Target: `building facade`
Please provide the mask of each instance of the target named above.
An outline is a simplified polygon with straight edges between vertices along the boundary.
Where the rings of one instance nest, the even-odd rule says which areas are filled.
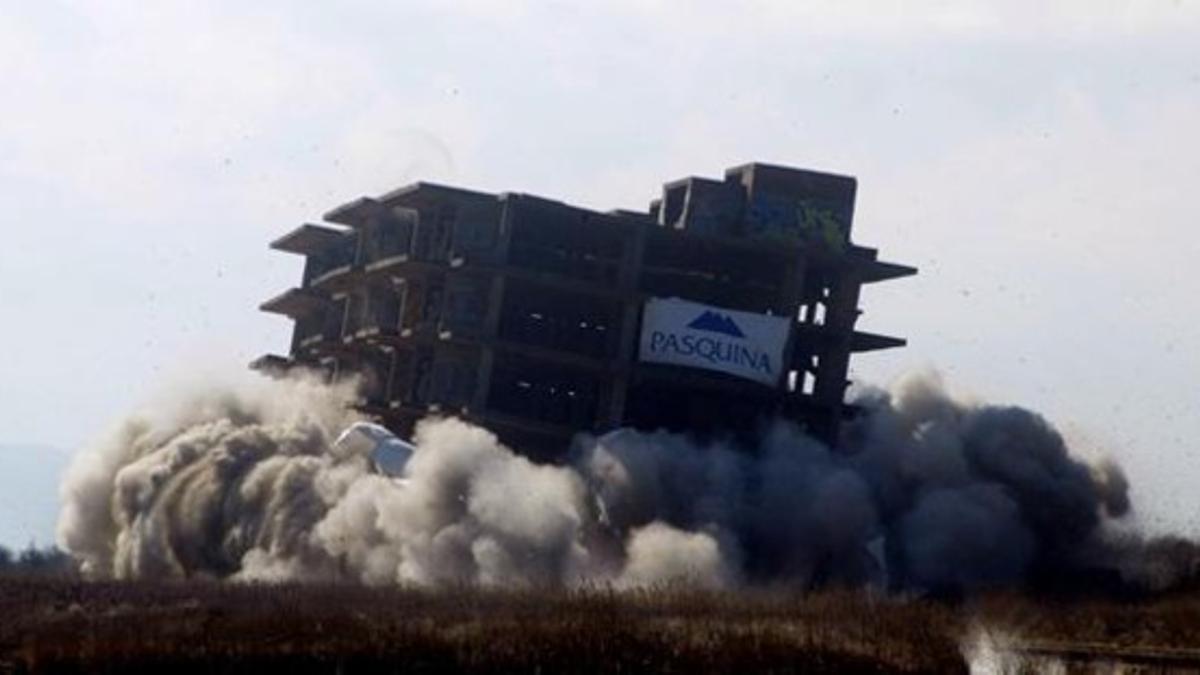
[[[403,435],[430,414],[455,415],[487,426],[513,447],[537,459],[553,459],[565,452],[574,433],[622,427],[680,430],[702,435],[746,432],[765,419],[787,416],[828,442],[836,442],[840,420],[853,412],[844,401],[850,354],[904,345],[902,339],[856,331],[862,285],[910,275],[916,269],[878,260],[876,250],[850,243],[856,183],[851,177],[759,164],[729,168],[722,181],[693,177],[668,183],[646,212],[597,212],[526,194],[491,194],[420,182],[374,198],[361,198],[328,212],[324,225],[304,224],[270,245],[305,258],[301,284],[262,304],[261,309],[289,317],[296,323],[288,356],[263,356],[252,365],[272,373],[302,366],[338,378],[353,374],[363,379],[359,408]],[[668,323],[696,308],[695,320],[672,327]],[[653,350],[675,349],[665,357]]]

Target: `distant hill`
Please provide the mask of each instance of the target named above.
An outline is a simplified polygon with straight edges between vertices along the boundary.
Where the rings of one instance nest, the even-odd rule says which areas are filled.
[[[0,443],[0,545],[10,549],[23,548],[32,541],[42,546],[53,544],[58,508],[58,488],[61,477],[70,462],[71,452],[49,446],[32,444]]]

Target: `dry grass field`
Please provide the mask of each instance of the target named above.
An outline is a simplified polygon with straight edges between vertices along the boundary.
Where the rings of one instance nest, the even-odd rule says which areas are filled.
[[[1015,641],[1047,647],[1088,644],[1149,654],[1194,649],[1200,641],[1200,594],[1183,594],[1136,602],[1094,601],[1037,602],[1017,596],[994,596],[953,605],[924,600],[884,598],[852,592],[799,593],[762,590],[715,594],[673,587],[641,592],[467,589],[434,591],[337,585],[242,585],[207,583],[86,583],[68,578],[0,577],[0,672],[286,672],[290,673],[413,672],[967,672],[964,644],[982,628]]]

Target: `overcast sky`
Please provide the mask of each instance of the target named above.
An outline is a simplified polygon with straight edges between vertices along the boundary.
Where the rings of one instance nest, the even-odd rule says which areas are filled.
[[[530,192],[597,208],[644,207],[665,181],[756,160],[852,174],[860,180],[854,239],[922,270],[918,277],[873,287],[865,293],[862,329],[908,336],[910,347],[858,358],[855,377],[881,384],[912,368],[938,367],[955,387],[989,400],[1026,405],[1043,412],[1082,445],[1117,455],[1132,476],[1135,502],[1152,526],[1200,530],[1200,327],[1194,290],[1200,286],[1200,6],[1195,2],[610,2],[80,2],[0,2],[0,444],[78,448],[170,380],[201,370],[239,369],[258,353],[287,350],[289,322],[255,310],[259,302],[299,281],[300,259],[267,250],[269,240],[343,202],[423,178],[482,189]],[[9,458],[0,492],[15,490],[32,470]]]

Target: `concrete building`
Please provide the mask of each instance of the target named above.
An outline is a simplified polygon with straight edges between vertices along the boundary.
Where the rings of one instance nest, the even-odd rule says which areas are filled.
[[[861,285],[915,274],[914,268],[880,261],[875,250],[850,243],[856,184],[851,177],[759,164],[730,168],[721,180],[692,177],[668,183],[646,212],[598,212],[523,193],[491,194],[420,182],[374,198],[361,198],[328,212],[325,225],[305,224],[271,243],[272,248],[305,256],[302,283],[263,304],[260,309],[290,317],[296,323],[288,356],[263,356],[252,365],[270,372],[305,366],[337,378],[353,372],[364,379],[359,407],[403,435],[416,420],[431,414],[455,415],[487,426],[515,448],[538,459],[554,459],[578,430],[603,431],[621,426],[686,430],[700,435],[751,431],[761,420],[779,415],[795,419],[819,437],[835,443],[840,420],[853,413],[844,401],[850,354],[904,345],[903,339],[855,331]]]

